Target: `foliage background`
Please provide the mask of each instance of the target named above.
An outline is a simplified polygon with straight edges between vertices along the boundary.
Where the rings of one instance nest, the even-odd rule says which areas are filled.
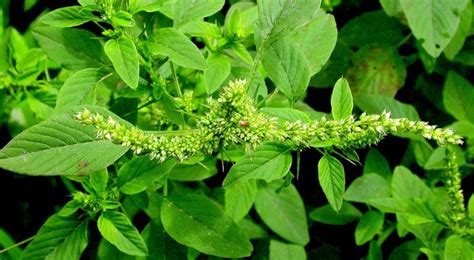
[[[407,65],[405,71],[406,77],[398,71],[394,72],[389,68],[385,71],[376,71],[389,82],[388,92],[396,93],[395,99],[414,106],[422,119],[436,125],[444,126],[454,122],[454,118],[446,112],[442,104],[442,92],[448,70],[455,70],[471,82],[474,80],[471,61],[451,61],[442,55],[435,61],[418,48],[417,44],[408,27],[400,25],[400,32],[407,37],[398,47],[396,56],[402,60],[396,61]],[[47,218],[63,206],[69,199],[69,193],[60,177],[32,177],[14,174],[0,169],[0,202],[2,214],[0,214],[0,227],[9,233],[15,241],[20,241],[34,234]],[[372,22],[359,27],[355,26],[351,32],[345,34],[340,30],[353,19],[373,11],[381,11],[381,4],[377,1],[349,0],[336,5],[331,12],[335,17],[339,32],[339,38],[348,37],[350,41],[355,39],[359,44],[349,47],[349,55],[342,54],[334,61],[338,67],[336,77],[345,74],[353,83],[356,76],[367,72],[372,64],[366,65],[368,55],[364,55],[358,60],[351,54],[358,51],[374,40],[385,41],[383,33],[378,34],[366,26],[380,26]],[[327,225],[313,221],[310,226],[311,241],[306,247],[307,252],[319,255],[324,251],[334,258],[349,259],[358,259],[367,255],[368,244],[361,247],[355,246],[354,233],[357,222],[342,226]],[[302,153],[300,178],[293,182],[302,196],[307,210],[327,204],[327,201],[317,181],[316,165],[321,155],[315,151],[310,150]],[[22,33],[26,31],[31,23],[44,11],[75,4],[75,1],[39,1],[26,11],[24,5],[32,1],[15,1],[10,6],[10,24]],[[422,174],[423,170],[410,155],[409,140],[391,137],[381,142],[377,149],[387,158],[391,168],[401,164],[407,164],[415,172]],[[305,101],[317,111],[330,112],[330,96],[335,80],[323,73],[313,78]],[[362,174],[363,167],[344,162],[347,187],[351,182]],[[474,188],[474,178],[471,171],[467,172],[462,184],[466,200],[470,198]],[[382,252],[390,252],[403,241],[413,237],[399,238],[393,233],[384,244]],[[11,138],[12,124],[1,124],[0,147],[4,146]],[[219,186],[222,182],[224,174],[220,173],[204,182],[211,187]],[[340,61],[347,60],[349,56],[361,66],[345,71],[340,69],[351,64],[351,60],[346,64]],[[146,217],[140,215],[133,221],[141,231],[145,223]],[[362,150],[359,154],[363,163],[368,150]],[[466,59],[471,55],[470,49],[464,50]],[[466,45],[472,44],[474,39],[469,36]],[[292,167],[292,172],[296,172],[296,163]],[[230,165],[226,163],[224,171],[229,169]],[[403,77],[402,84],[395,84]],[[374,39],[370,39],[369,35],[377,35]],[[374,59],[383,56],[376,53]],[[221,13],[229,7],[228,2]],[[91,237],[98,237],[100,234],[92,234]]]

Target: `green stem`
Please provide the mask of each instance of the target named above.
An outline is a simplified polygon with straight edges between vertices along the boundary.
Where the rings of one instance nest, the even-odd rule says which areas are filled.
[[[176,72],[176,70],[174,66],[173,62],[170,61],[171,71],[172,69],[172,75],[174,83],[176,90],[177,93],[180,98],[184,97],[183,96],[178,79]]]
[[[392,224],[389,228],[384,231],[378,238],[377,243],[378,246],[382,246],[382,245],[386,239],[390,236],[395,229],[396,228],[395,224]]]
[[[30,237],[13,245],[10,246],[2,250],[0,250],[0,254],[7,252],[7,251],[22,245],[26,243],[27,243],[35,238],[35,236],[31,236],[33,237]]]

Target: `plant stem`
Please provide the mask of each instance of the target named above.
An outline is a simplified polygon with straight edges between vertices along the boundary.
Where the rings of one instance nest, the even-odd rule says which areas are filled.
[[[171,71],[172,69],[172,75],[176,90],[179,97],[182,98],[183,96],[178,79],[175,68],[173,62],[170,61]]]
[[[33,237],[30,237],[13,245],[10,246],[2,250],[0,250],[0,254],[7,252],[7,251],[22,245],[26,243],[27,243],[35,238],[35,236],[31,236]]]

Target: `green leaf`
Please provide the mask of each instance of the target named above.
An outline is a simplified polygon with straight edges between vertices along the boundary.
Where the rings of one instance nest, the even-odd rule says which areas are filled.
[[[182,32],[191,36],[196,37],[200,37],[207,38],[205,37],[217,38],[221,38],[222,34],[219,27],[216,24],[202,21],[194,21],[196,22],[191,22],[186,24],[179,29]]]
[[[296,109],[290,108],[279,108],[267,107],[263,107],[258,111],[271,116],[277,117],[282,120],[291,122],[298,121],[309,123],[312,121],[310,117],[304,112]]]
[[[216,55],[212,54],[208,57],[207,61],[209,65],[207,69],[204,72],[204,80],[206,88],[207,94],[211,94],[215,92],[220,89],[221,85],[223,84],[230,74],[231,70],[231,64],[229,60],[225,56],[221,55]]]
[[[56,103],[56,110],[58,110],[75,106],[85,104],[87,103],[86,98],[91,92],[99,81],[105,77],[106,73],[104,70],[93,68],[90,68],[78,71],[77,71],[66,80],[60,90],[58,96]]]
[[[129,11],[134,14],[140,11],[151,12],[155,12],[159,10],[161,8],[165,1],[147,0],[129,0]]]
[[[376,173],[380,175],[386,179],[390,178],[392,174],[389,164],[387,160],[377,149],[373,148],[371,148],[367,154],[364,164],[363,169],[363,173],[364,175],[370,173]]]
[[[41,22],[48,25],[59,27],[72,27],[80,25],[89,21],[95,17],[92,14],[83,9],[83,7],[79,6],[68,6],[70,7],[65,7],[54,10],[48,13],[41,18]]]
[[[460,22],[460,17],[459,13],[466,8],[467,0],[455,0],[449,1],[427,0],[423,1],[411,0],[400,0],[401,4],[410,28],[418,41],[420,41],[424,49],[433,57],[438,57],[448,44],[453,37],[457,29]]]
[[[364,46],[352,56],[352,65],[346,73],[348,79],[353,93],[375,94],[385,96],[394,97],[399,89],[405,84],[405,80],[407,73],[406,66],[402,58],[395,47],[378,47]]]
[[[411,240],[413,241],[408,241],[403,243],[394,249],[390,255],[389,260],[416,260],[420,258],[420,254],[421,254],[420,248],[421,246],[419,241],[417,240]]]
[[[238,183],[227,188],[225,188],[225,211],[227,215],[231,217],[237,222],[247,215],[254,203],[257,190],[256,180],[248,180],[250,181]]]
[[[468,212],[468,214],[470,218],[474,219],[474,196],[471,195],[471,196],[468,202],[468,208],[467,206]]]
[[[466,37],[469,36],[472,22],[472,1],[467,1],[466,7],[460,14],[460,23],[453,37],[449,43],[444,50],[444,53],[448,59],[453,60],[456,56],[461,50],[464,44]]]
[[[126,215],[120,212],[114,211],[103,211],[98,220],[98,228],[102,236],[109,242],[117,247],[121,251],[129,255],[144,256],[148,253],[147,247],[143,239],[140,235],[138,231]]]
[[[428,199],[433,197],[431,190],[426,186],[425,182],[415,175],[407,168],[403,166],[397,166],[394,171],[391,184],[392,192],[394,198],[407,199],[419,198],[424,199]]]
[[[90,175],[89,179],[90,183],[93,188],[95,192],[99,194],[105,191],[106,191],[109,177],[109,174],[106,168],[102,170],[98,171]]]
[[[474,100],[474,88],[471,83],[460,75],[453,71],[449,71],[444,85],[443,96],[443,102],[447,112],[457,119],[469,121],[474,123],[474,103],[471,101]]]
[[[384,221],[384,214],[378,211],[370,210],[361,217],[356,227],[355,234],[355,240],[357,245],[360,246],[373,239],[375,235],[381,232],[383,227]]]
[[[239,226],[245,231],[247,235],[251,240],[254,239],[267,238],[268,234],[266,230],[261,226],[252,221],[251,219],[247,218],[242,218],[238,223]]]
[[[290,184],[287,188],[282,188],[277,194],[276,190],[281,186],[277,185],[269,185],[264,187],[260,187],[257,193],[255,203],[255,207],[258,214],[266,225],[274,232],[287,240],[300,245],[306,245],[309,241],[309,237],[308,228],[304,204],[298,192],[294,186]]]
[[[400,0],[380,0],[380,2],[385,12],[390,16],[395,16],[403,11],[401,5]]]
[[[419,115],[415,108],[411,105],[403,103],[390,97],[378,95],[370,94],[361,94],[354,94],[354,98],[355,104],[365,112],[369,114],[379,114],[385,111],[390,111],[392,118],[406,118],[412,120],[419,120]]]
[[[147,257],[140,257],[137,259],[151,259],[156,260],[179,259],[186,259],[187,251],[186,247],[179,244],[175,241],[168,235],[166,233],[163,227],[159,218],[155,218],[146,226],[141,234],[147,245],[148,249],[148,253]]]
[[[317,208],[313,209],[310,213],[310,218],[314,221],[332,225],[344,225],[352,222],[361,217],[362,217],[362,213],[355,207],[351,204],[347,202],[343,202],[343,203],[339,212],[334,211],[334,209],[328,204],[324,206]]]
[[[318,173],[319,181],[325,195],[333,209],[337,212],[341,209],[345,187],[345,178],[344,169],[342,163],[337,159],[329,154],[325,154],[320,160],[318,164]]]
[[[104,50],[106,54],[112,62],[114,68],[121,78],[127,85],[133,89],[135,89],[138,87],[139,75],[139,63],[137,50],[135,44],[131,39],[122,37],[117,39],[111,39],[107,41],[104,47]]]
[[[10,247],[11,246],[15,245],[15,241],[13,239],[4,229],[0,228],[0,250],[3,250]],[[10,259],[14,260],[15,259],[19,259],[22,252],[22,249],[19,247],[13,247],[8,250],[9,251],[3,252],[3,256],[6,257],[6,260]]]
[[[368,12],[362,14],[351,20],[343,26],[338,35],[339,40],[351,47],[361,48],[368,45],[375,46],[373,45],[384,46],[396,46],[404,39],[403,31],[405,28],[397,19],[387,16],[381,9],[380,11]]]
[[[333,118],[337,120],[346,118],[352,115],[353,101],[351,91],[349,84],[346,79],[342,77],[336,83],[332,92],[331,99],[331,105]]]
[[[444,253],[444,259],[457,260],[470,259],[474,259],[474,246],[467,240],[463,238],[458,235],[451,235],[446,241]]]
[[[128,148],[114,144],[107,140],[97,140],[95,130],[92,126],[85,127],[78,122],[74,120],[74,116],[78,111],[82,111],[84,107],[76,107],[76,108],[65,111],[24,131],[8,143],[0,152],[0,167],[14,172],[31,175],[86,175],[105,168],[111,164],[128,150]],[[86,107],[92,112],[97,112],[105,116],[110,116],[119,122],[130,125],[106,110],[98,107]]]
[[[96,40],[97,36],[90,32],[85,30],[70,28],[64,28],[64,29],[48,26],[41,26],[33,29],[33,34],[44,52],[48,55],[49,58],[61,64],[65,68],[71,70],[79,70],[87,68],[97,68],[107,66],[107,59],[104,53],[103,48],[99,40]]]
[[[252,249],[252,245],[243,230],[228,217],[224,213],[217,205],[204,196],[187,194],[169,196],[163,199],[161,211],[161,219],[165,230],[175,240],[182,244],[195,249],[203,253],[223,257],[236,258],[250,256]]]
[[[174,2],[174,8],[173,17],[174,27],[178,28],[182,25],[194,20],[206,17],[211,15],[221,10],[224,5],[225,0],[183,0]]]
[[[302,50],[310,66],[310,75],[313,75],[319,72],[329,59],[330,56],[336,45],[337,37],[337,29],[335,20],[333,15],[327,14],[323,11],[319,10],[309,23],[295,31],[295,33],[291,37],[294,41]]]
[[[223,185],[229,187],[232,185],[254,179],[262,179],[268,182],[282,178],[289,172],[292,161],[291,153],[289,153],[290,149],[286,146],[274,144],[265,144],[260,146],[254,151],[248,154],[233,166],[224,180]]]
[[[169,57],[169,58],[173,63],[183,67],[201,70],[206,69],[208,65],[202,54],[195,44],[181,32],[172,28],[164,28],[157,31],[153,36],[152,41],[150,44],[150,50],[154,55],[159,54]]]
[[[88,220],[79,220],[76,216],[65,217],[61,217],[57,215],[53,215],[46,221],[35,236],[34,240],[26,248],[21,255],[21,259],[79,259],[82,253],[86,247],[88,242]]]
[[[114,13],[111,19],[112,25],[115,27],[131,27],[135,25],[135,21],[133,18],[132,14],[129,13],[124,11],[119,11]]]
[[[386,198],[390,197],[390,186],[389,181],[378,174],[373,173],[369,173],[355,179],[348,188],[344,195],[344,199],[348,201],[352,201],[364,203],[369,203],[369,205],[372,200],[376,200],[382,198]]]
[[[169,180],[184,181],[200,181],[208,178],[213,176],[217,174],[216,159],[211,156],[203,161],[195,164],[183,164],[185,163],[178,164],[170,171],[169,176]]]
[[[275,84],[275,85],[290,101],[294,103],[303,96],[309,83],[310,77],[310,66],[304,54],[293,41],[287,38],[284,38],[272,44],[266,53],[263,59],[263,65],[270,78]]]
[[[136,194],[146,190],[150,186],[156,182],[166,178],[168,174],[176,164],[176,160],[172,159],[167,160],[161,163],[156,160],[151,160],[146,156],[140,156],[133,159],[123,165],[118,172],[117,180],[117,184],[121,192],[131,195],[132,194]]]
[[[321,1],[319,0],[303,0],[299,1],[277,0],[260,0],[258,3],[258,12],[259,14],[256,32],[257,45],[264,43],[262,45],[270,44],[281,38],[283,36],[289,31],[294,30],[308,23],[320,7]]]
[[[285,260],[289,259],[298,260],[306,260],[306,253],[304,247],[300,245],[290,244],[280,242],[272,239],[270,242],[269,253],[270,254],[269,259],[272,260]]]
[[[183,113],[181,113],[177,103],[173,96],[172,96],[168,93],[163,93],[161,100],[163,104],[163,108],[166,114],[170,120],[174,123],[178,125],[185,125],[185,121]]]

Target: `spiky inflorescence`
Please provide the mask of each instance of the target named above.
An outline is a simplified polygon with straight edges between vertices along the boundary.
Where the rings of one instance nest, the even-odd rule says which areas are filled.
[[[266,141],[285,143],[297,149],[301,149],[321,141],[340,149],[357,148],[363,148],[377,143],[388,134],[398,134],[411,133],[436,141],[439,145],[462,144],[462,138],[449,129],[443,129],[432,126],[425,122],[391,118],[389,112],[373,115],[361,114],[357,121],[353,115],[341,120],[331,120],[324,118],[308,123],[299,121],[293,122],[280,122],[274,117],[269,117],[258,111],[253,100],[248,97],[245,88],[245,81],[235,81],[225,87],[218,98],[208,100],[209,111],[198,120],[197,128],[193,130],[164,132],[160,134],[145,132],[136,128],[127,128],[110,117],[106,119],[99,114],[92,114],[88,109],[76,114],[76,119],[84,124],[94,126],[97,130],[97,136],[101,139],[107,139],[131,148],[137,154],[148,154],[151,158],[163,161],[167,158],[172,157],[182,161],[199,152],[204,152],[209,154],[234,144],[243,144],[252,149]],[[460,179],[454,154],[448,152],[447,185],[450,201],[450,219],[456,223],[465,218],[463,199],[460,189]]]

